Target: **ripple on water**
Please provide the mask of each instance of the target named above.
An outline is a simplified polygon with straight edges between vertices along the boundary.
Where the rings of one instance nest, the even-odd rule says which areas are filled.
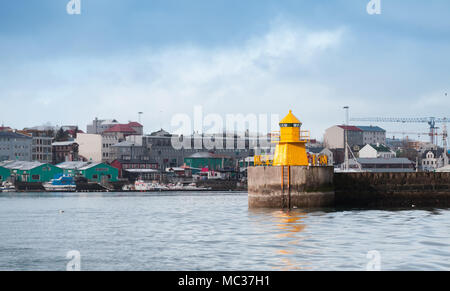
[[[248,210],[246,194],[224,193],[176,193],[152,195],[147,193],[129,194],[122,193],[112,194],[62,194],[14,195],[0,196],[0,270],[64,270],[68,261],[65,256],[69,250],[79,250],[82,258],[82,269],[89,270],[303,270],[364,270],[368,262],[367,252],[377,250],[381,257],[381,268],[387,270],[449,270],[450,244],[450,211],[445,209],[417,210],[348,210],[336,211],[332,209],[305,211],[298,209],[288,212],[263,209]],[[64,214],[58,213],[63,208]]]

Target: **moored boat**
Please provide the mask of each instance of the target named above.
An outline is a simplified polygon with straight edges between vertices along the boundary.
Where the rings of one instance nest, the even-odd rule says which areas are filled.
[[[48,183],[44,183],[43,186],[44,187],[46,191],[53,192],[75,192],[76,190],[76,186],[75,181],[73,177],[61,175],[62,176],[56,177],[49,182]]]
[[[6,181],[2,183],[0,187],[0,192],[15,192],[16,190],[14,184],[10,182]]]

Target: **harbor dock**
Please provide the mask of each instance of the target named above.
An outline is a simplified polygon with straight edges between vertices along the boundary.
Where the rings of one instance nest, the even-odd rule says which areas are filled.
[[[308,141],[308,135],[300,130],[302,123],[290,112],[280,123],[280,135],[272,164],[258,165],[248,168],[248,203],[250,208],[288,208],[348,207],[450,207],[450,172],[439,173],[433,172],[378,173],[374,172],[350,172],[334,173],[334,167],[328,167],[321,157],[313,157],[313,162],[309,161],[305,151],[305,145]]]

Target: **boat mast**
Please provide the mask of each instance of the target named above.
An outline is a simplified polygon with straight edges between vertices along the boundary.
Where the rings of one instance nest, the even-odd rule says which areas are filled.
[[[346,107],[343,107],[346,113],[346,117],[344,131],[344,170],[347,171],[349,170],[348,147],[348,132],[347,127],[349,124],[349,106],[344,106]]]

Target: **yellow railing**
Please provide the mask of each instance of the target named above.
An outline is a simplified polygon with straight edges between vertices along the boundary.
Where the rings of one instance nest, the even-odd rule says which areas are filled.
[[[300,131],[300,136],[298,141],[306,142],[310,142],[311,138],[310,137],[310,131],[304,130],[306,131]],[[280,140],[280,131],[274,131],[270,133],[271,143],[278,143]]]
[[[310,142],[311,138],[310,137],[310,131],[300,131],[300,141]]]
[[[269,166],[273,164],[273,156],[269,155],[255,155],[254,158],[254,165],[257,166]]]

